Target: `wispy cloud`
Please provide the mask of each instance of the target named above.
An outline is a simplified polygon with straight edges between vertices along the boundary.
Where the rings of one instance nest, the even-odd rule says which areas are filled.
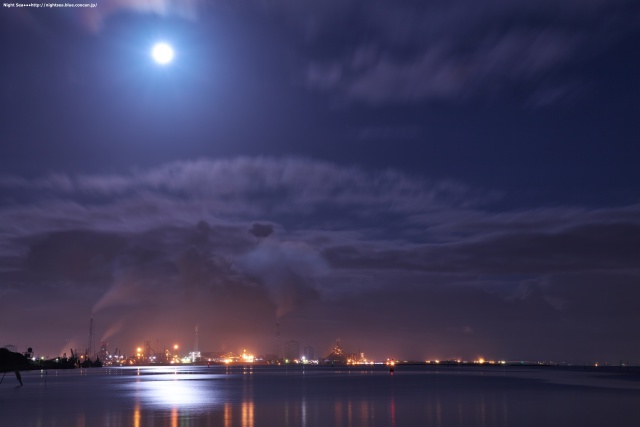
[[[344,99],[377,105],[413,103],[436,100],[459,101],[479,97],[489,99],[511,93],[514,86],[525,84],[535,92],[549,73],[561,72],[563,66],[581,60],[607,47],[621,36],[633,30],[638,11],[633,2],[622,0],[610,3],[598,1],[584,3],[567,1],[559,3],[522,1],[508,3],[493,1],[479,3],[463,0],[449,3],[425,2],[379,3],[367,6],[351,1],[350,6],[335,6],[334,14],[348,16],[349,28],[359,31],[344,32],[345,42],[329,54],[322,48],[317,58],[311,57],[305,79],[310,87],[331,92]],[[527,97],[522,102],[537,106],[560,102],[564,93],[558,89],[574,84],[573,80],[559,78],[557,85],[546,90],[555,93],[553,99],[547,96],[545,102],[530,102]],[[311,43],[321,45],[335,38],[334,33],[318,31]],[[335,16],[328,13],[325,18],[335,20]]]
[[[131,1],[125,0],[103,0],[94,8],[81,9],[82,19],[83,24],[91,31],[96,32],[102,29],[105,20],[114,15],[124,12],[152,13],[163,16],[168,16],[172,15],[190,19],[196,19],[201,0],[135,0]]]

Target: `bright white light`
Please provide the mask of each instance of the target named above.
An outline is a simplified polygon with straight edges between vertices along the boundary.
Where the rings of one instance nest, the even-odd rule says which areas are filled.
[[[166,43],[162,42],[154,45],[152,49],[151,54],[156,63],[161,65],[165,65],[169,63],[173,60],[174,56],[174,52],[171,46]]]

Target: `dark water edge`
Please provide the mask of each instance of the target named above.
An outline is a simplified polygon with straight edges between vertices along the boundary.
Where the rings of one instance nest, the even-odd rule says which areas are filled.
[[[108,368],[23,372],[24,387],[19,387],[14,375],[9,372],[0,386],[0,426],[235,426],[252,427],[267,426],[612,426],[640,426],[640,379],[637,370],[560,368],[397,366],[393,375],[383,366],[361,368],[238,366],[181,366],[171,367]]]

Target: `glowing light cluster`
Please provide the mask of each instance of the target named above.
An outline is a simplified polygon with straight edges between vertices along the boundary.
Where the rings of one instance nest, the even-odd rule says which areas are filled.
[[[254,357],[253,355],[249,354],[246,353],[246,349],[241,356],[243,362],[248,363],[253,363],[255,358]]]

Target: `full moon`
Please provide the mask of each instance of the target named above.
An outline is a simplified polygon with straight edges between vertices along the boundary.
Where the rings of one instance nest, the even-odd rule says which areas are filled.
[[[171,62],[174,56],[174,52],[171,46],[166,43],[162,42],[154,45],[151,51],[151,55],[155,62],[161,65],[165,65]]]

